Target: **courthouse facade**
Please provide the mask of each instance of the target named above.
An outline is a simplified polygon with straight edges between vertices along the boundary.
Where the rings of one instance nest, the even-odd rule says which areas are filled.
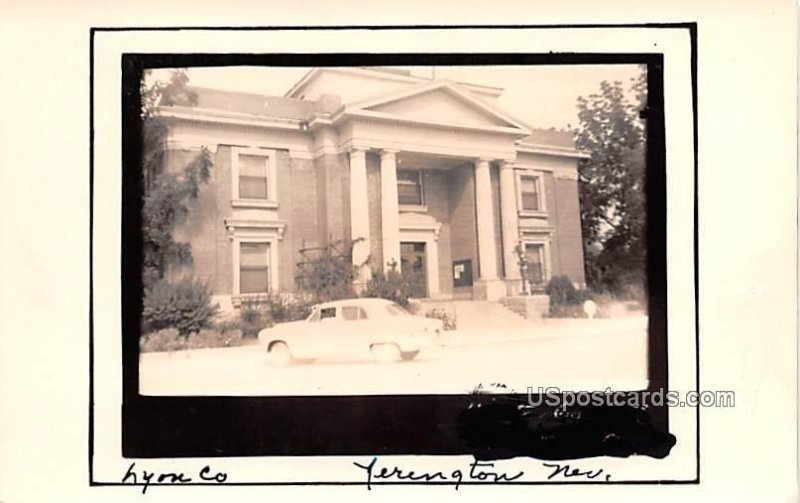
[[[234,308],[246,297],[272,291],[293,292],[296,288],[297,263],[304,259],[301,250],[332,242],[353,243],[353,263],[369,262],[357,281],[364,283],[372,270],[396,263],[401,269],[416,271],[415,297],[438,299],[495,299],[519,293],[522,283],[515,247],[520,246],[528,258],[527,279],[538,288],[554,275],[567,275],[577,285],[585,283],[578,196],[577,162],[589,154],[577,150],[569,133],[533,128],[497,106],[500,88],[414,76],[404,71],[373,68],[320,68],[311,70],[282,97],[197,88],[198,101],[195,107],[168,106],[157,110],[169,123],[168,169],[180,169],[204,146],[211,151],[214,164],[211,179],[193,204],[188,221],[176,233],[176,239],[191,243],[194,275],[208,283],[222,307]]]

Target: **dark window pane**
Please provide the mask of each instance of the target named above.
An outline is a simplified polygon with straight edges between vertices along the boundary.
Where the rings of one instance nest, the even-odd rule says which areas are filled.
[[[329,308],[324,308],[320,310],[320,319],[333,318],[335,318],[335,307],[327,307]]]
[[[398,200],[399,204],[415,205],[419,205],[423,204],[421,181],[420,180],[420,172],[416,170],[397,170],[398,190]]]
[[[240,154],[238,158],[239,163],[238,166],[240,175],[247,176],[253,176],[262,177],[266,176],[266,169],[268,158],[264,156],[257,156],[244,154]]]
[[[522,209],[537,211],[540,209],[539,193],[539,184],[537,178],[527,177],[523,177],[521,180],[521,188],[520,188],[522,199]]]
[[[240,265],[244,267],[248,266],[259,267],[266,267],[268,264],[268,255],[269,243],[240,243]]]
[[[242,294],[257,293],[267,293],[269,290],[269,272],[267,267],[255,268],[257,267],[242,267],[240,271],[240,291]]]
[[[241,176],[240,174],[239,181],[239,197],[249,199],[267,199],[267,177]]]
[[[359,308],[355,306],[343,306],[341,313],[343,319],[349,321],[359,320]]]
[[[397,170],[397,178],[398,182],[403,183],[403,182],[413,184],[418,184],[419,180],[419,172],[415,170]]]
[[[419,185],[406,185],[402,184],[398,186],[398,200],[399,204],[417,205],[421,205],[422,203],[421,191]]]
[[[540,284],[544,282],[543,266],[542,259],[542,245],[526,245],[527,271],[528,280],[534,284]]]
[[[539,206],[538,195],[535,193],[522,193],[522,205],[524,210],[528,210],[539,211]]]

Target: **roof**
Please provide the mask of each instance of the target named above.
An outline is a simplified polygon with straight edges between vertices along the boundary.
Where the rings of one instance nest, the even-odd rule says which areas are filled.
[[[314,103],[312,102],[298,99],[242,92],[235,92],[201,87],[187,86],[191,90],[197,93],[198,99],[197,108],[219,110],[268,117],[304,120],[313,114]]]
[[[381,298],[361,297],[353,297],[355,298],[344,299],[332,301],[323,302],[317,305],[324,306],[329,306],[352,305],[355,303],[355,305],[383,305],[392,303],[392,301],[385,299]]]
[[[532,134],[521,139],[520,145],[545,145],[563,147],[572,149],[576,148],[573,132],[553,129],[549,129],[531,128]]]

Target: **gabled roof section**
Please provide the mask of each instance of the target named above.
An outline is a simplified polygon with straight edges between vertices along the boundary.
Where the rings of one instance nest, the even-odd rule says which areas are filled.
[[[345,105],[334,120],[346,115],[367,117],[390,120],[473,129],[490,130],[503,133],[517,134],[521,137],[531,134],[531,127],[495,106],[482,100],[458,84],[447,79],[443,79],[413,86],[409,88],[375,97],[363,101]]]

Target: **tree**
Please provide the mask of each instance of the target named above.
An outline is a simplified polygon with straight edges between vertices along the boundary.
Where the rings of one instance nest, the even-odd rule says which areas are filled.
[[[201,186],[209,180],[213,165],[210,153],[205,147],[181,170],[174,172],[165,171],[166,154],[167,124],[157,113],[157,106],[194,106],[197,102],[197,94],[186,88],[188,77],[183,69],[172,73],[169,84],[158,81],[148,84],[144,78],[141,84],[143,131],[143,147],[142,174],[144,182],[144,197],[142,214],[144,263],[143,274],[145,285],[150,286],[162,279],[170,266],[192,262],[190,244],[175,241],[173,235],[174,228],[185,221],[188,215],[190,203],[198,197]]]
[[[646,258],[644,177],[645,173],[645,128],[639,113],[646,105],[646,76],[644,72],[632,80],[627,91],[621,82],[602,82],[598,93],[578,98],[579,126],[575,131],[577,147],[590,151],[593,156],[589,159],[582,159],[578,168],[581,219],[586,260],[587,282],[592,289],[620,292],[630,287],[643,287],[645,280],[645,262]]]

